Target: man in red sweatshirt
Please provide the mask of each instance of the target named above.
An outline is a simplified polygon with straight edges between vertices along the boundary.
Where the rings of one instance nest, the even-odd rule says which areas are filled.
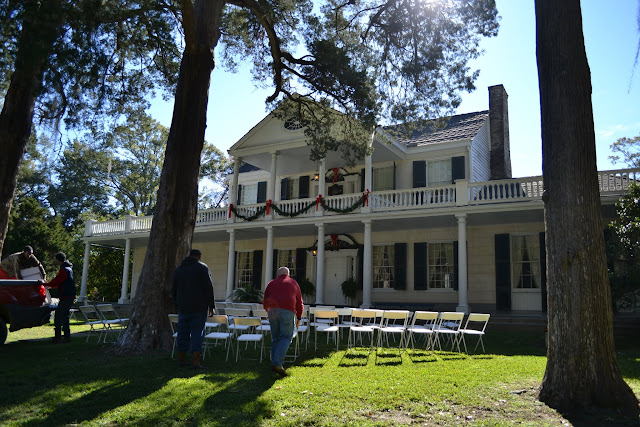
[[[287,352],[298,326],[303,313],[303,303],[300,288],[297,282],[289,276],[289,269],[286,267],[279,267],[277,278],[269,282],[265,290],[263,301],[264,308],[267,310],[269,319],[272,339],[271,352],[271,369],[282,376],[288,375],[283,366],[284,360]]]
[[[59,300],[58,305],[55,311],[54,320],[55,336],[53,340],[54,343],[65,342],[70,342],[70,330],[69,321],[70,309],[76,297],[76,291],[72,268],[72,264],[67,260],[66,255],[62,252],[57,252],[55,256],[56,261],[60,267],[59,271],[54,279],[44,284],[46,287],[58,289],[58,294]],[[63,338],[61,332],[65,333]]]

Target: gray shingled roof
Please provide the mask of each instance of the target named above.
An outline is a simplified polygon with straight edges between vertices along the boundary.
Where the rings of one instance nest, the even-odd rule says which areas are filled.
[[[397,138],[398,143],[410,147],[415,147],[432,144],[448,142],[474,138],[481,127],[489,117],[489,111],[476,112],[451,116],[442,119],[438,122],[435,120],[429,120],[423,125],[419,125],[410,130],[411,136],[402,135],[404,125],[397,125],[385,127],[384,130]]]

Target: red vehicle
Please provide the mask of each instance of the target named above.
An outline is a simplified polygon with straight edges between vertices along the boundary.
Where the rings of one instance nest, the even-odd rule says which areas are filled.
[[[45,304],[46,292],[42,283],[36,280],[0,280],[0,345],[5,343],[8,334],[7,325],[10,324],[10,331],[16,331],[20,329],[38,326],[49,323],[52,307]]]

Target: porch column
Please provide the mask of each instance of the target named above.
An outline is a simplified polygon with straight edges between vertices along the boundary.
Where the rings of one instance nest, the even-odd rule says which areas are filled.
[[[273,153],[272,152],[271,163],[270,177],[268,191],[267,200],[275,201],[276,189],[277,161],[278,153],[277,151]]]
[[[315,291],[316,299],[315,304],[324,304],[324,269],[325,259],[324,236],[325,233],[324,228],[324,224],[321,223],[316,225],[318,229],[317,234],[317,240],[316,273],[316,293]]]
[[[126,239],[125,245],[124,264],[122,280],[121,292],[121,296],[117,303],[122,304],[128,302],[128,289],[130,261],[130,251],[131,243],[130,239]]]
[[[230,205],[236,206],[238,203],[237,197],[238,193],[238,185],[239,169],[242,158],[236,157],[234,161],[234,169],[230,187],[229,192],[229,201]],[[231,213],[228,222],[235,222],[235,214]]]
[[[228,261],[227,270],[226,297],[225,300],[230,302],[232,293],[233,293],[234,285],[235,256],[235,230],[227,230],[230,236],[229,240]]]
[[[86,303],[87,282],[88,276],[88,272],[90,257],[90,242],[86,242],[85,245],[82,274],[81,283],[80,295],[77,300],[82,303]]]
[[[266,286],[273,277],[273,254],[274,250],[273,229],[272,225],[266,227],[267,233],[266,258],[265,274],[264,279],[264,287],[261,289],[266,289]]]
[[[364,237],[363,260],[363,299],[361,308],[371,308],[372,276],[372,227],[371,220],[363,220],[364,228]]]
[[[318,179],[318,195],[326,196],[326,185],[325,181],[326,169],[326,162],[325,158],[321,158],[319,162]],[[318,216],[323,216],[323,210],[322,206],[318,206],[315,215]]]
[[[467,297],[467,251],[466,228],[466,214],[455,214],[458,222],[458,296],[459,300],[455,311],[469,313],[469,309]]]

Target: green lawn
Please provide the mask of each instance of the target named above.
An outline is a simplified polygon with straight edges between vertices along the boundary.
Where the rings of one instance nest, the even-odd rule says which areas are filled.
[[[288,367],[289,377],[281,379],[269,370],[269,363],[245,360],[225,362],[222,348],[215,349],[204,361],[207,370],[178,369],[168,353],[162,352],[118,358],[107,353],[112,344],[85,343],[82,333],[87,327],[76,323],[71,329],[75,336],[71,344],[50,344],[46,338],[52,337],[52,326],[46,326],[10,333],[8,343],[0,349],[0,424],[5,425],[135,425],[324,426],[459,425],[544,425],[581,424],[585,419],[567,419],[536,400],[537,389],[543,377],[546,362],[543,334],[521,332],[489,332],[485,339],[487,354],[469,356],[446,352],[405,354],[389,351],[377,356],[362,350],[346,355],[324,345],[315,352],[312,345],[294,365]],[[640,397],[640,344],[636,338],[618,336],[618,360],[624,376],[636,394]],[[590,413],[586,419],[601,424],[617,425],[623,421],[608,413]]]

